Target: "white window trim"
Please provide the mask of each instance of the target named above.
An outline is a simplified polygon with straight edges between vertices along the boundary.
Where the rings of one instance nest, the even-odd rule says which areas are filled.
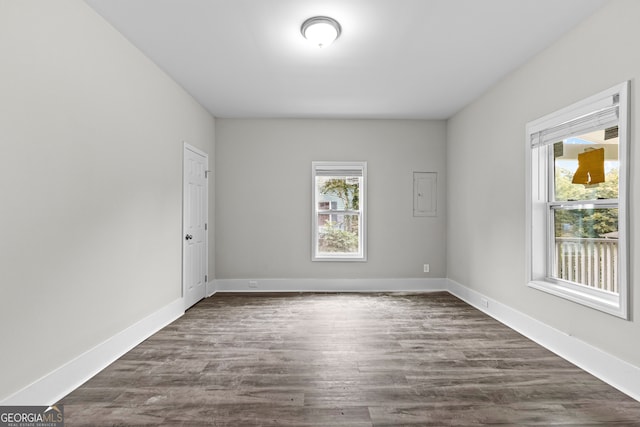
[[[629,135],[629,82],[627,81],[567,107],[528,123],[526,127],[526,264],[526,283],[531,287],[566,299],[625,319],[629,318],[628,243],[628,229]],[[551,278],[549,272],[549,243],[552,238],[548,225],[550,220],[547,210],[551,190],[548,173],[549,156],[546,150],[553,146],[549,146],[532,149],[532,140],[539,132],[559,126],[591,113],[614,105],[617,95],[619,110],[619,161],[618,232],[618,253],[619,259],[618,268],[619,294],[615,294],[561,280]],[[594,204],[586,200],[583,204]],[[596,204],[607,202],[599,200]]]
[[[367,262],[367,222],[366,218],[367,214],[367,162],[363,161],[344,162],[328,161],[313,161],[311,173],[311,196],[312,200],[311,211],[311,219],[312,223],[311,232],[311,245],[312,261],[334,261]],[[336,170],[353,169],[361,169],[363,180],[359,202],[360,209],[358,212],[360,217],[359,222],[361,242],[360,252],[352,254],[317,254],[317,241],[318,227],[316,215],[325,211],[316,211],[317,204],[316,197],[315,178],[317,169],[325,169],[327,168],[335,168]],[[353,211],[344,211],[330,210],[325,213],[332,214],[343,214],[356,213]]]

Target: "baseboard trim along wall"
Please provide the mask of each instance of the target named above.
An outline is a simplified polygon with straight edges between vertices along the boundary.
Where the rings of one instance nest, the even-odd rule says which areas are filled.
[[[546,348],[559,356],[621,391],[636,400],[640,401],[640,368],[626,362],[568,334],[553,328],[503,304],[491,299],[452,280],[447,278],[449,292],[459,298],[514,330]]]
[[[81,385],[140,343],[184,314],[184,303],[182,297],[162,308],[72,360],[0,402],[1,406],[38,405],[50,405],[56,402]]]
[[[216,279],[213,283],[213,292],[408,292],[447,291],[447,280],[443,278],[405,278],[373,279],[368,279]]]
[[[447,291],[476,308],[635,399],[640,401],[640,368],[630,364],[582,341],[534,319],[497,301],[493,300],[450,279],[438,278],[410,279],[220,279],[207,283],[207,297],[219,292],[424,292]],[[121,356],[152,335],[184,314],[183,299],[178,299],[138,322],[0,402],[0,405],[51,405],[95,375]]]

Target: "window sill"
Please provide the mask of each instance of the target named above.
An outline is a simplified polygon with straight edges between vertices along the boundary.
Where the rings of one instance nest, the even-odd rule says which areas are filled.
[[[335,262],[333,261],[340,262],[365,262],[368,260],[362,255],[351,256],[345,255],[340,256],[340,255],[325,256],[324,255],[312,257],[313,262],[319,261],[317,262]]]
[[[615,294],[574,284],[569,282],[559,281],[557,282],[537,280],[528,282],[529,287],[534,288],[577,303],[624,319],[628,319],[628,313],[627,306],[620,295]]]

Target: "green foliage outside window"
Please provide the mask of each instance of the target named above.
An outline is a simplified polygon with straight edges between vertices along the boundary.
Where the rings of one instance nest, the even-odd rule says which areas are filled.
[[[324,232],[320,237],[320,252],[343,252],[348,253],[353,252],[357,252],[358,248],[358,237],[357,233],[341,229],[337,227],[335,222],[328,222]]]
[[[609,233],[618,231],[618,208],[598,208],[596,209],[560,209],[555,211],[555,237],[594,238],[600,238]],[[556,193],[556,200],[579,200],[618,199],[618,169],[612,169],[605,177],[605,182],[591,186],[571,183],[573,172],[562,168],[557,168],[555,177]]]

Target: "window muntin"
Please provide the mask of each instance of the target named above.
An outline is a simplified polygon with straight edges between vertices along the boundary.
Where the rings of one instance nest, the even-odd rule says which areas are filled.
[[[362,261],[366,260],[365,233],[365,197],[366,163],[360,162],[348,163],[344,162],[312,162],[313,176],[313,207],[312,260],[349,260]]]
[[[627,150],[628,82],[528,124],[527,128],[528,186],[527,209],[527,279],[530,286],[624,318],[628,317],[627,250],[626,200]]]

